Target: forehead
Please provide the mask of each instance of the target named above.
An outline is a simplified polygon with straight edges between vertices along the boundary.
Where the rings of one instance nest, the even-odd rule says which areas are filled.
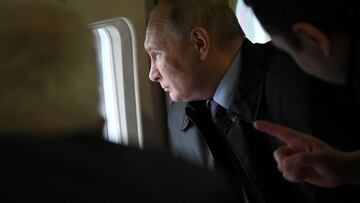
[[[145,39],[144,46],[146,50],[151,50],[163,48],[166,44],[167,35],[165,31],[165,30],[158,28],[151,27],[146,30],[146,35]]]
[[[166,28],[167,28],[169,12],[169,8],[166,6],[157,6],[153,11],[150,17],[148,25],[146,31],[145,44],[145,48],[150,48],[153,46],[157,46],[163,44],[166,40],[166,38],[169,33]]]

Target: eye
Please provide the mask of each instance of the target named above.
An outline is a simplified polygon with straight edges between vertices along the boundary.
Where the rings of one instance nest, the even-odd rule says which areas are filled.
[[[159,56],[162,54],[159,52],[154,52],[154,54],[153,52],[154,56],[158,57]]]
[[[152,58],[154,57],[154,53],[150,51],[147,51],[147,52],[151,59]]]

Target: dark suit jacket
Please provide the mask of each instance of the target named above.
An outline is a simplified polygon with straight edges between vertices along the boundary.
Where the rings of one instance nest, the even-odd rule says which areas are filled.
[[[360,32],[356,30],[352,30],[351,35],[351,47],[350,52],[348,69],[347,78],[347,96],[354,98],[357,102],[357,105],[360,106],[360,40],[358,39],[359,33]]]
[[[231,178],[235,179],[240,176],[239,181],[244,183],[254,202],[271,202],[275,203],[304,202],[351,202],[350,198],[356,198],[355,202],[359,202],[359,197],[353,192],[360,188],[343,187],[334,189],[325,189],[312,186],[308,184],[293,184],[284,180],[278,170],[273,157],[273,151],[282,143],[253,129],[252,122],[257,119],[262,119],[285,125],[292,128],[317,136],[329,143],[344,149],[356,149],[360,143],[360,138],[352,135],[349,130],[355,127],[353,119],[359,110],[348,107],[352,103],[340,99],[342,88],[337,86],[326,84],[304,74],[286,54],[273,48],[270,44],[260,45],[253,45],[247,39],[242,46],[242,66],[239,76],[239,81],[234,99],[228,111],[233,115],[233,124],[225,135],[237,163],[234,167],[238,174]],[[176,154],[200,165],[207,165],[207,161],[209,150],[200,148],[207,144],[207,137],[215,132],[206,116],[206,108],[203,100],[186,103],[173,103],[170,110],[168,122],[173,149]]]
[[[74,136],[50,138],[15,135],[0,135],[0,143],[1,179],[0,202],[228,202],[232,200],[227,197],[229,193],[229,188],[222,179],[204,170],[159,152],[147,151],[141,152],[135,149],[121,146],[104,141],[99,135],[84,134]]]

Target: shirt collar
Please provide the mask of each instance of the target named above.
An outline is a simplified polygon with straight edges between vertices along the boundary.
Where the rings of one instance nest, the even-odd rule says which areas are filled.
[[[241,69],[241,51],[239,51],[225,75],[220,83],[217,88],[213,97],[213,98],[216,102],[222,106],[228,110],[230,106],[234,96],[235,89],[237,85],[238,81],[238,74]]]

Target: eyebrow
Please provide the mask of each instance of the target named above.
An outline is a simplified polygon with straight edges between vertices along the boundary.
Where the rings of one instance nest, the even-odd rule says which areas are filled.
[[[144,43],[144,48],[147,52],[148,51],[155,49],[153,47],[153,45],[149,44],[148,40],[145,40]]]
[[[147,51],[158,51],[159,50],[156,45],[152,44],[150,45],[145,43],[144,45],[144,49]]]
[[[147,41],[145,39],[144,44],[144,48],[147,49],[151,49],[151,47]]]
[[[155,50],[150,46],[144,46],[145,51],[149,52]]]

